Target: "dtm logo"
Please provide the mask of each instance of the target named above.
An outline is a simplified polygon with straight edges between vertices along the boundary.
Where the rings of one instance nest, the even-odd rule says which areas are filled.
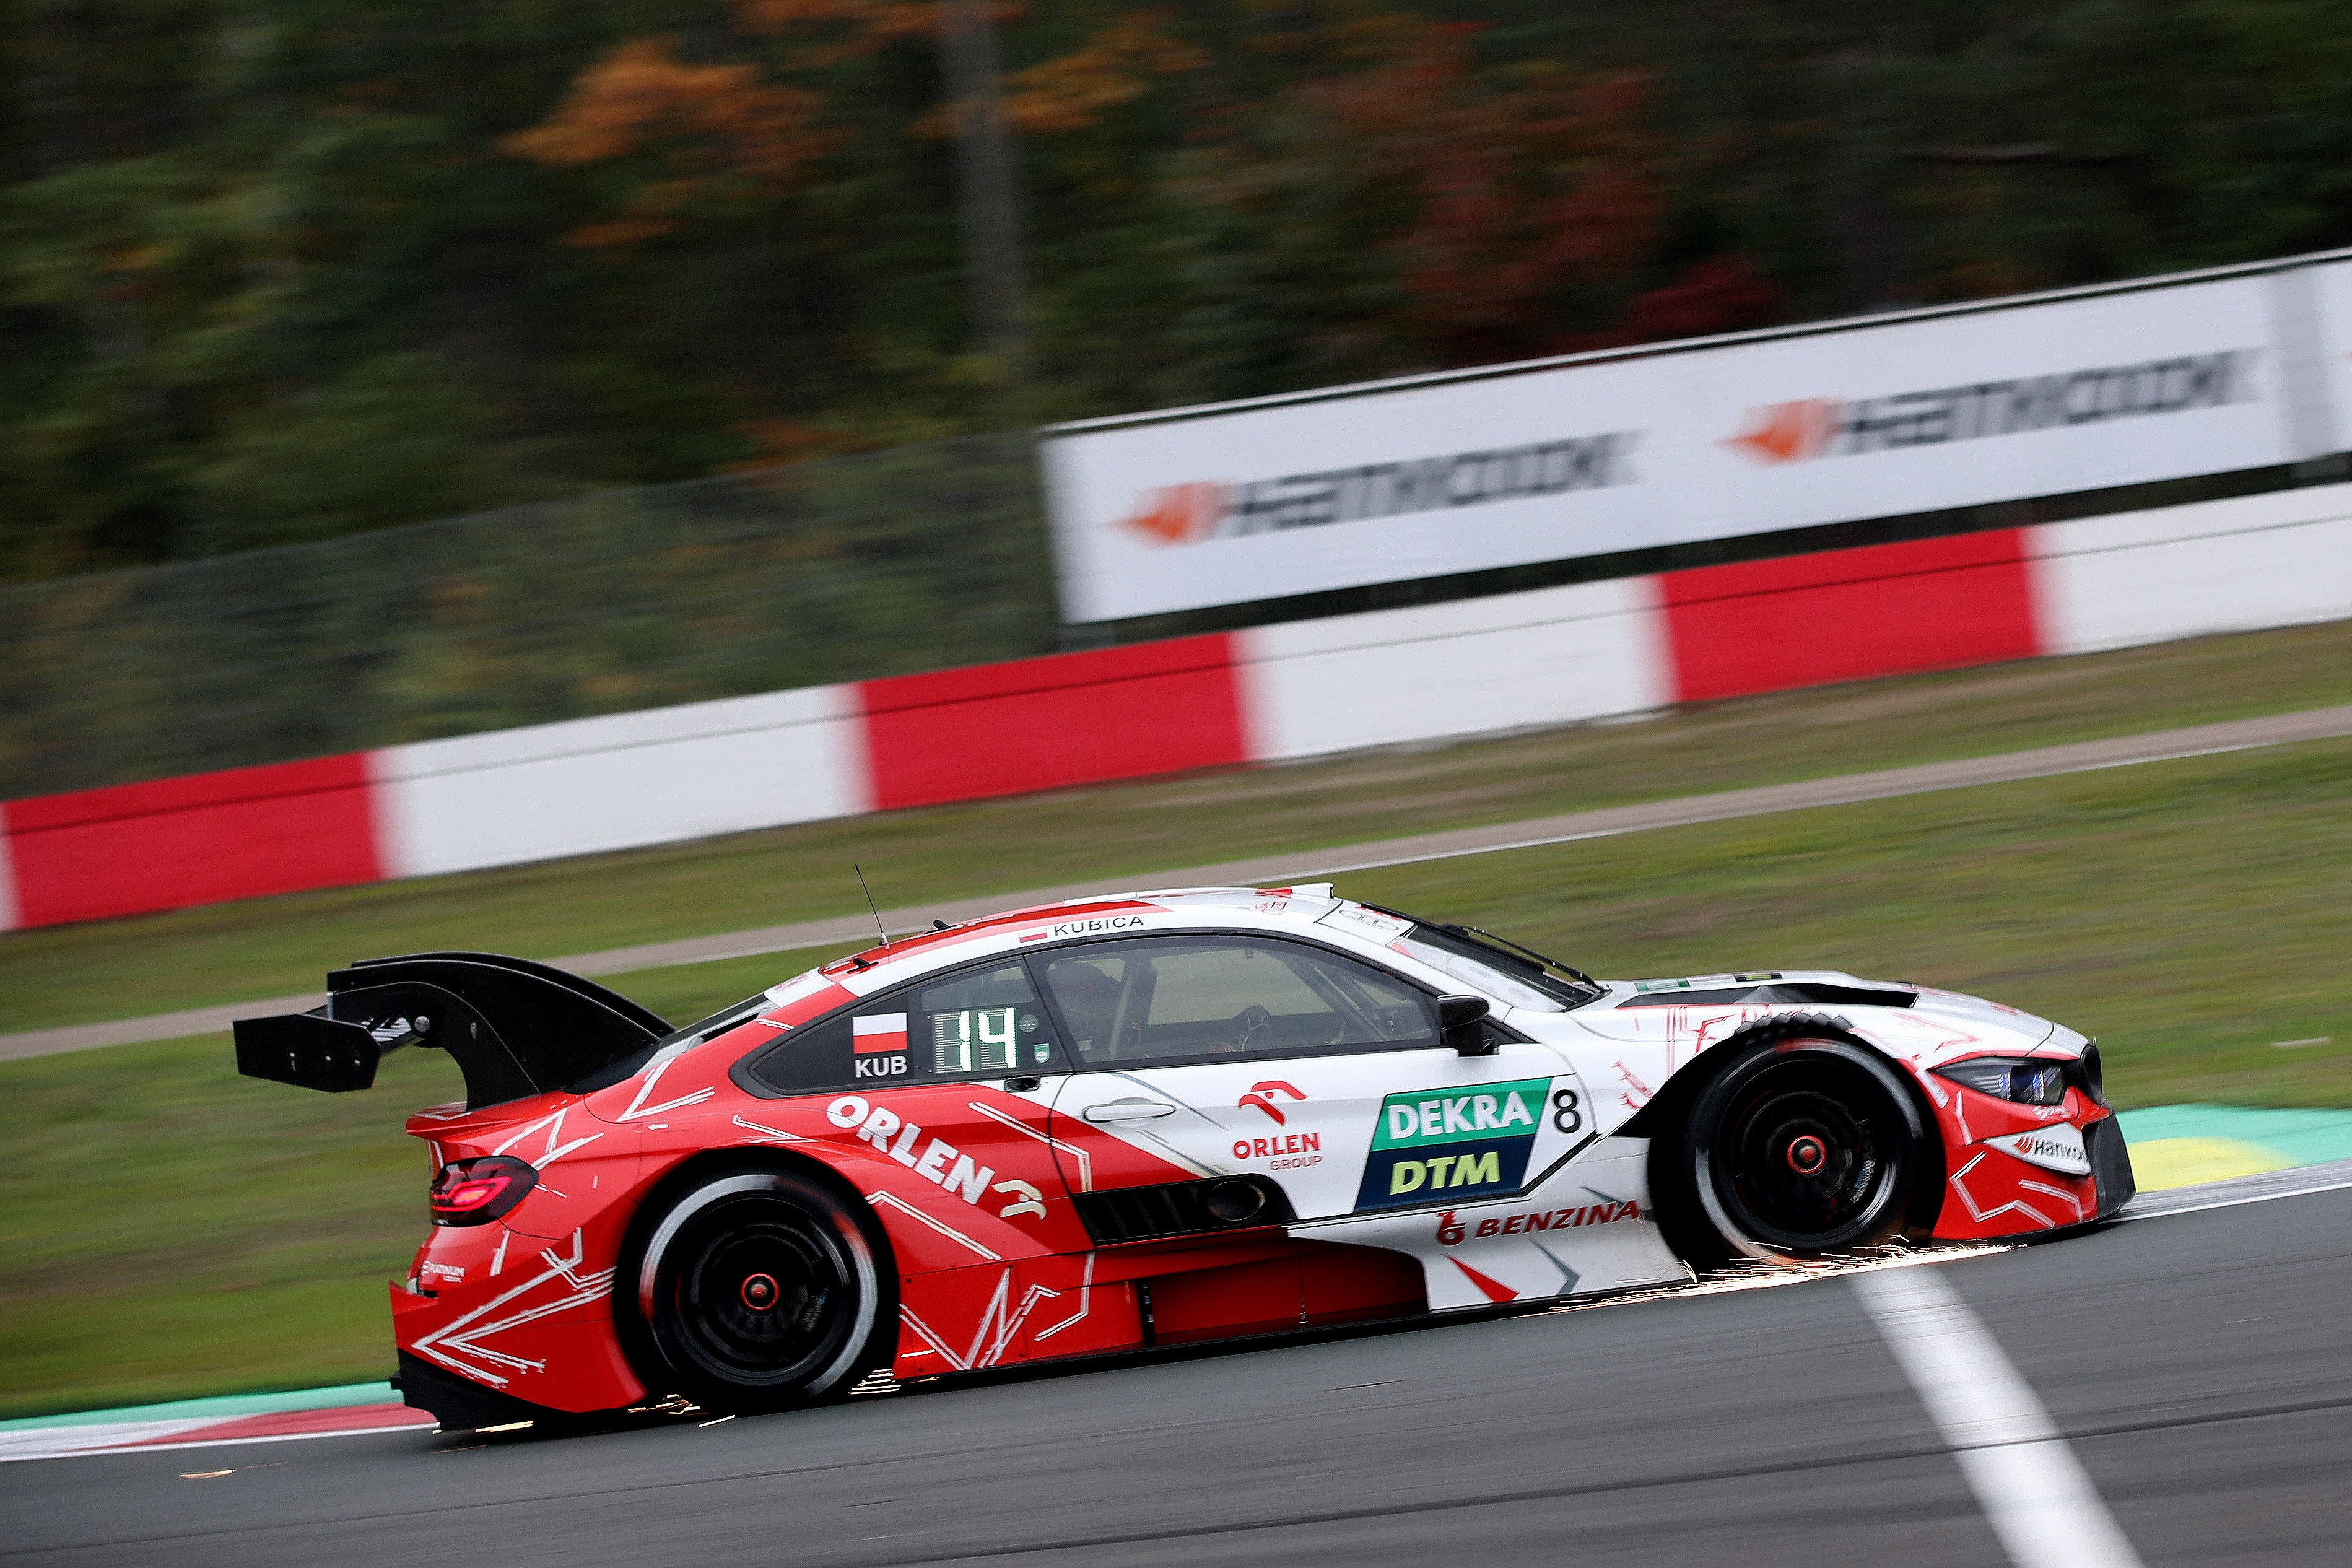
[[[1255,1083],[1236,1103],[1236,1109],[1255,1108],[1263,1111],[1278,1125],[1285,1124],[1286,1120],[1281,1109],[1266,1096],[1279,1094],[1302,1102],[1307,1097],[1305,1092],[1282,1080],[1267,1080]]]
[[[1356,1205],[1358,1211],[1407,1205],[1437,1198],[1469,1197],[1520,1186],[1552,1080],[1530,1079],[1465,1089],[1426,1089],[1388,1096],[1382,1106]]]

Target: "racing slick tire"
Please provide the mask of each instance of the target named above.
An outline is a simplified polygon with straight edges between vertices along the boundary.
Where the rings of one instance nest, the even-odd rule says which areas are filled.
[[[1870,1050],[1846,1040],[1798,1037],[1760,1042],[1713,1078],[1694,1098],[1663,1169],[1655,1171],[1669,1241],[1687,1263],[1705,1270],[1744,1258],[1778,1264],[1871,1255],[1905,1233],[1921,1176],[1934,1168],[1927,1129],[1913,1100],[1889,1066]]]
[[[887,1237],[866,1207],[816,1176],[773,1166],[732,1165],[702,1168],[652,1212],[620,1274],[635,1318],[625,1339],[651,1394],[677,1392],[706,1409],[745,1413],[805,1406],[843,1398],[870,1371],[893,1360],[897,1330],[896,1275]]]

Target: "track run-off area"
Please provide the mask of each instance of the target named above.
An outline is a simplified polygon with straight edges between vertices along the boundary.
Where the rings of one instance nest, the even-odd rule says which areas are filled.
[[[31,1564],[396,1564],[463,1560],[525,1567],[648,1563],[845,1568],[957,1563],[1419,1565],[1469,1552],[1482,1563],[1788,1564],[1887,1560],[1931,1565],[2303,1564],[2336,1559],[2352,1532],[2352,1373],[2342,1303],[2352,1288],[2352,1162],[2144,1196],[2123,1223],[2056,1241],[1814,1274],[1766,1272],[1569,1310],[1254,1346],[887,1394],[814,1411],[548,1438],[415,1432],[95,1455],[0,1466],[1,1560]]]
[[[1271,886],[1419,863],[1543,847],[1654,830],[2231,752],[2352,734],[2352,704],[1975,757],[1661,800],[1654,802],[1181,868],[1128,880],[1128,887]],[[553,965],[589,977],[754,956],[858,940],[878,927],[893,936],[928,929],[936,917],[955,921],[1098,893],[1105,884],[1097,880],[991,895],[554,957]],[[235,1018],[308,1009],[324,1001],[323,992],[41,1030],[0,1033],[0,1060],[165,1039],[226,1028]]]

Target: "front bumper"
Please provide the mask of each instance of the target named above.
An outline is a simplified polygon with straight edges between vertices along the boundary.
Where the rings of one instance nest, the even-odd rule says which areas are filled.
[[[2082,1129],[2093,1167],[2097,1219],[2113,1217],[2137,1193],[2136,1181],[2128,1152],[2118,1121],[2112,1113]]]

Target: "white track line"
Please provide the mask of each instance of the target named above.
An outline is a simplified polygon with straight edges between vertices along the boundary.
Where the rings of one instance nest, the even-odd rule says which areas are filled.
[[[2016,1568],[2141,1568],[2140,1562],[2049,1415],[1979,1319],[1935,1268],[1897,1268],[1855,1274],[1850,1282],[1920,1397]]]
[[[300,1432],[255,1435],[220,1438],[202,1438],[200,1429],[186,1441],[152,1441],[109,1446],[76,1447],[73,1428],[58,1428],[21,1435],[51,1439],[44,1447],[23,1444],[0,1454],[0,1463],[68,1458],[134,1455],[222,1447],[362,1436],[436,1433],[438,1426],[427,1415],[415,1422]],[[225,1425],[226,1419],[206,1424]]]

